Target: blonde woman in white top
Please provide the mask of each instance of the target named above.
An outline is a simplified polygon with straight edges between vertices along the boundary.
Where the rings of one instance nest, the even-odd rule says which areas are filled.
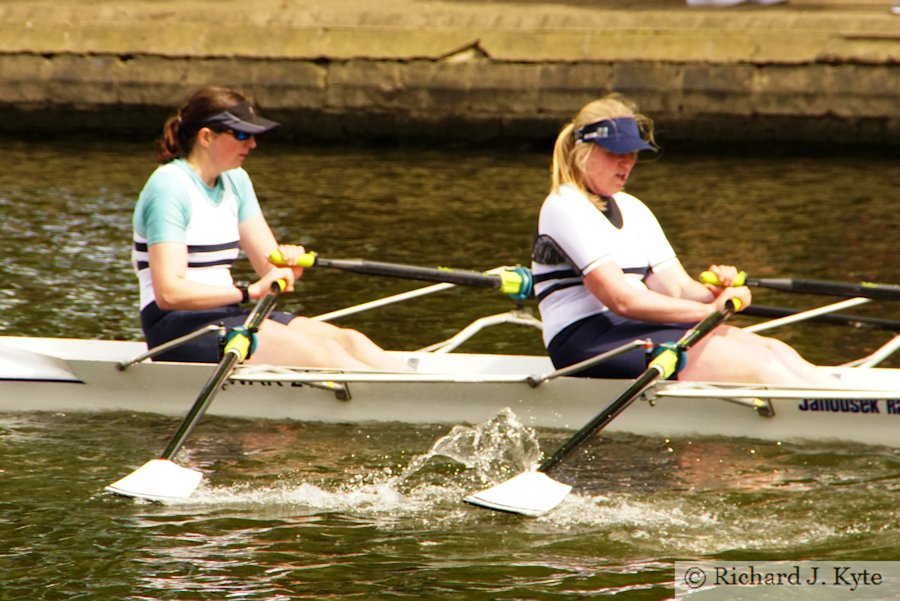
[[[632,105],[620,96],[613,95],[588,103],[558,134],[553,156],[551,190],[540,212],[532,266],[547,349],[556,367],[572,365],[633,340],[647,337],[658,343],[676,341],[685,331],[715,310],[721,310],[728,299],[737,298],[743,307],[749,306],[752,297],[747,287],[729,287],[738,273],[734,266],[712,265],[709,269],[717,274],[724,287],[706,286],[688,275],[650,209],[637,198],[623,191],[640,151],[655,151],[650,119],[636,112]],[[804,360],[791,346],[724,324],[690,350],[678,379],[808,386],[834,386],[833,376]],[[644,352],[638,349],[579,374],[591,377],[635,377],[646,369]]]

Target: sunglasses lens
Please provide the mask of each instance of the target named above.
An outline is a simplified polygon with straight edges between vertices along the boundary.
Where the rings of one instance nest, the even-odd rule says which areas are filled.
[[[246,141],[253,135],[245,132],[236,131],[232,130],[232,134],[236,140],[241,141]]]

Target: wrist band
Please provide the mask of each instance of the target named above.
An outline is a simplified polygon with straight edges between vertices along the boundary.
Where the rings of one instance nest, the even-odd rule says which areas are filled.
[[[248,286],[243,284],[237,284],[236,287],[242,294],[241,303],[247,303],[250,301],[250,297],[249,293]]]

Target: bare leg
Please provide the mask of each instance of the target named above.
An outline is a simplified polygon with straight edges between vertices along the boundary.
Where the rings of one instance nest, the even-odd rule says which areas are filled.
[[[260,328],[258,350],[248,362],[317,367],[335,367],[364,370],[410,371],[409,367],[396,358],[390,355],[361,333],[304,318],[296,318],[287,325],[269,320]]]
[[[838,384],[838,380],[821,368],[807,362],[789,346],[776,340],[756,335],[731,326],[722,326],[688,352],[688,362],[678,379],[707,381],[759,383],[787,386],[833,388]]]
[[[839,383],[839,379],[821,367],[812,364],[802,358],[794,348],[776,339],[761,336],[767,343],[770,349],[778,356],[780,360],[796,374],[808,382],[812,386],[827,388],[835,388]]]
[[[336,341],[344,348],[347,353],[366,364],[372,369],[390,371],[411,371],[409,367],[401,361],[388,353],[359,331],[347,328],[341,328],[328,323],[316,321],[303,317],[297,317],[290,323],[290,327],[295,328],[299,331],[315,336]]]

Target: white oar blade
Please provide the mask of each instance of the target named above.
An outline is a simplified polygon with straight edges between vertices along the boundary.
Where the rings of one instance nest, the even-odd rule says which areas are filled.
[[[171,461],[163,459],[155,459],[148,462],[130,474],[105,488],[107,492],[119,495],[156,501],[180,500],[190,497],[201,481],[203,476],[202,472],[179,466]]]
[[[561,503],[571,490],[571,486],[561,483],[538,471],[532,471],[523,473],[489,488],[466,497],[464,501],[471,504],[500,511],[515,513],[531,516],[539,516],[551,510]]]

